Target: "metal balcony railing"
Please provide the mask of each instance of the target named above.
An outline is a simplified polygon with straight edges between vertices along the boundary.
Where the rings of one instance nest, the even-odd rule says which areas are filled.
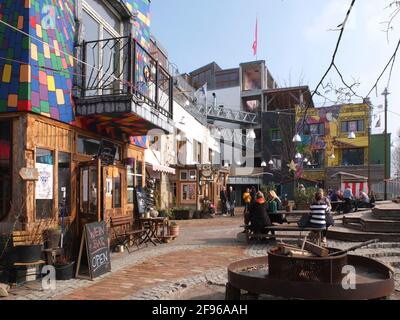
[[[76,90],[78,98],[88,98],[110,96],[129,95],[139,104],[145,103],[149,105],[153,113],[158,113],[172,119],[173,105],[173,85],[172,78],[169,74],[136,40],[131,37],[120,37],[93,41],[83,42],[78,48],[78,58],[84,62],[77,65],[77,72],[79,76],[75,77]]]

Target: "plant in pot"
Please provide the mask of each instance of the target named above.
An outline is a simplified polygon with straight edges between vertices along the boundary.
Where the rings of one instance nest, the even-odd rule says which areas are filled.
[[[316,190],[315,188],[308,188],[304,190],[300,189],[295,190],[294,201],[295,199],[296,209],[299,210],[308,210],[314,198]]]
[[[56,259],[54,263],[54,267],[56,271],[56,279],[59,280],[68,280],[73,278],[74,276],[74,271],[75,261],[71,261],[64,253],[63,255],[56,257]]]
[[[179,207],[174,209],[175,219],[180,220],[188,220],[193,218],[193,212],[194,210],[189,207]]]
[[[16,252],[16,262],[23,263],[31,263],[36,262],[42,259],[43,238],[42,231],[45,226],[43,225],[50,222],[45,220],[40,220],[36,225],[32,226],[26,226],[24,231],[16,231],[12,232],[17,236],[12,237],[14,241],[19,240],[19,243],[14,243]]]
[[[45,248],[50,249],[58,248],[61,236],[61,227],[59,226],[53,226],[55,227],[51,227],[44,230],[43,235]]]
[[[179,230],[179,225],[175,222],[171,222],[169,225],[169,236],[173,237],[177,237],[179,234],[180,228]]]

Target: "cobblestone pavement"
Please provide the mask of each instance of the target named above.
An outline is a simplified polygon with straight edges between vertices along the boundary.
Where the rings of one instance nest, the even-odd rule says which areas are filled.
[[[177,240],[173,242],[155,247],[151,246],[130,254],[124,253],[112,253],[112,272],[92,281],[74,279],[67,281],[57,281],[57,291],[42,290],[40,282],[34,282],[12,290],[8,299],[30,300],[47,299],[124,299],[128,300],[159,299],[186,299],[190,298],[217,299],[223,298],[224,286],[227,281],[226,267],[231,262],[246,258],[266,255],[272,244],[256,244],[247,246],[241,233],[242,216],[232,217],[218,217],[213,219],[201,220],[179,221],[181,232]],[[379,243],[357,251],[354,253],[375,258],[394,267],[396,272],[396,288],[400,291],[400,243]],[[335,241],[330,241],[329,246],[337,248],[347,248],[355,244]],[[400,297],[393,295],[396,299]]]

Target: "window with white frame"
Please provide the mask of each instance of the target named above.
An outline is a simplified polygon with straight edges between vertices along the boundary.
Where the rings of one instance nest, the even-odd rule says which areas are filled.
[[[117,12],[107,3],[102,0],[82,0],[82,19],[84,39],[87,43],[85,60],[87,64],[86,75],[86,95],[92,95],[109,94],[113,92],[121,82],[115,79],[121,77],[121,56],[118,51],[122,45],[118,39],[123,35],[123,23]]]

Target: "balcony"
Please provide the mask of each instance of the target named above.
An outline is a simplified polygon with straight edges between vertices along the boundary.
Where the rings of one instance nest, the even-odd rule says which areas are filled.
[[[135,40],[130,37],[122,37],[86,42],[77,47],[77,55],[82,62],[77,65],[75,78],[74,93],[77,117],[83,126],[96,132],[127,140],[132,136],[147,135],[149,130],[158,129],[166,133],[173,133],[173,87],[172,78],[166,70]]]

